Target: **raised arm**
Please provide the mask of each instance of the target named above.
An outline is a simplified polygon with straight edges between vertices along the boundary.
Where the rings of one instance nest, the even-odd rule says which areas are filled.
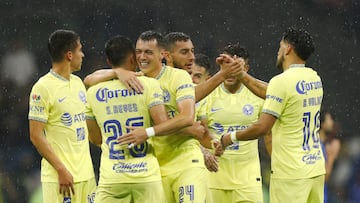
[[[207,80],[203,83],[200,84],[195,87],[195,96],[196,102],[197,102],[203,99],[225,80],[228,76],[234,75],[238,75],[242,70],[242,64],[240,64],[244,61],[238,60],[221,60],[217,59],[217,63],[219,63],[220,67],[220,71],[219,71],[213,76]]]
[[[116,73],[112,70],[114,69],[100,69],[86,76],[84,80],[84,83],[86,87],[90,87],[95,85],[101,82],[110,80],[116,78]]]
[[[55,153],[51,146],[44,135],[45,123],[34,120],[29,120],[30,139],[31,141],[41,156],[45,158],[54,168],[57,171],[59,180],[59,192],[63,194],[64,196],[68,195],[75,194],[73,184],[74,182],[72,174],[70,173],[62,162]]]
[[[140,72],[135,72],[127,70],[123,68],[118,68],[114,69],[104,69],[98,70],[86,76],[84,80],[84,84],[88,87],[95,85],[98,83],[116,78],[117,78],[125,85],[128,90],[132,91],[132,89],[133,89],[138,92],[143,92],[143,87],[141,83],[137,78],[137,76],[141,76],[144,75]]]
[[[267,89],[268,83],[265,82],[257,79],[253,77],[247,73],[243,71],[240,75],[239,73],[239,78],[242,83],[243,84],[253,93],[257,96],[263,99],[265,99],[266,95],[266,91]]]

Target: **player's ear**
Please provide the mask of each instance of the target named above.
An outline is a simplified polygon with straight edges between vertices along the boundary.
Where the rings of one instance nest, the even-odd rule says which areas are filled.
[[[106,60],[106,61],[109,66],[113,66],[112,65],[110,61],[107,57]]]
[[[163,58],[164,59],[169,62],[169,61],[172,62],[172,58],[169,51],[168,51],[164,49],[163,49],[161,53],[161,54]]]
[[[293,52],[293,46],[289,43],[287,43],[286,46],[285,51],[285,55],[288,55],[292,50]]]
[[[65,59],[69,61],[71,61],[73,56],[73,55],[72,51],[67,51],[65,54]]]
[[[250,67],[248,63],[245,63],[244,67],[244,71],[247,72],[249,71]]]

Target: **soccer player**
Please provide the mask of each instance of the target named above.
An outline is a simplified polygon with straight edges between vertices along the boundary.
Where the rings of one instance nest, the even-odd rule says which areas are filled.
[[[206,186],[204,161],[200,149],[198,141],[190,136],[182,136],[180,132],[174,136],[154,137],[155,153],[159,161],[164,189],[167,202],[199,202],[203,203],[205,199]],[[136,45],[136,55],[139,67],[146,76],[155,78],[159,81],[163,91],[164,101],[168,115],[172,119],[180,117],[194,121],[194,112],[195,96],[194,87],[190,77],[186,71],[173,68],[166,66],[161,63],[162,59],[162,51],[164,51],[165,41],[161,34],[151,31],[146,31],[139,36]]]
[[[29,121],[30,137],[31,141],[43,158],[41,166],[41,177],[43,192],[43,198],[44,202],[69,202],[76,203],[93,202],[96,186],[93,167],[90,155],[88,134],[88,130],[85,119],[86,91],[81,79],[72,73],[80,70],[84,55],[79,36],[75,32],[68,30],[57,30],[50,35],[48,42],[48,48],[52,62],[52,66],[50,72],[40,78],[33,87],[30,94],[29,111]]]
[[[253,139],[255,140],[236,142],[227,147],[224,153],[219,159],[219,170],[215,173],[208,173],[208,186],[210,190],[210,198],[207,202],[263,202],[262,186],[258,146],[258,139]],[[237,130],[245,129],[258,120],[264,100],[258,97],[245,87],[236,76],[228,78],[208,96],[204,99],[205,103],[200,111],[200,116],[205,126],[208,126],[211,132],[220,138],[223,133],[235,132]],[[249,52],[238,44],[230,44],[223,49],[223,53],[233,57],[241,57],[245,62],[245,71],[249,70]]]
[[[209,57],[203,54],[199,53],[197,54],[195,54],[195,62],[193,66],[192,67],[191,75],[193,83],[196,84],[200,84],[204,82],[209,79],[212,75],[213,68],[212,68]]]
[[[132,143],[128,146],[121,145],[117,142],[117,138],[130,131],[127,127],[150,127],[151,122],[163,124],[154,127],[146,129],[145,140],[151,136],[158,135],[184,125],[180,120],[168,120],[163,102],[162,91],[158,82],[154,79],[146,77],[138,77],[143,85],[144,91],[140,94],[135,91],[128,91],[125,85],[117,80],[113,80],[102,82],[88,89],[88,104],[87,121],[92,139],[96,141],[97,144],[101,144],[102,152],[100,168],[100,177],[95,202],[103,203],[122,202],[165,202],[165,198],[161,180],[159,165],[154,153],[153,144],[150,140],[137,144]],[[130,71],[135,71],[136,65],[135,50],[130,39],[123,36],[115,36],[106,43],[105,50],[108,64],[114,69],[124,68]]]
[[[194,56],[194,49],[193,45],[189,36],[183,33],[179,32],[169,33],[166,37],[166,44],[164,41],[164,49],[161,54],[162,58],[166,58],[167,65],[173,67],[186,70],[193,66]],[[85,85],[90,86],[94,85],[102,81],[112,79],[116,77],[125,84],[130,91],[133,89],[138,92],[142,92],[143,88],[139,80],[135,77],[142,74],[137,73],[123,69],[114,69],[110,70],[106,69],[102,69],[94,72],[85,77],[84,81]],[[197,102],[204,98],[229,76],[232,75],[236,75],[240,73],[242,69],[239,63],[229,62],[223,65],[221,69],[208,80],[202,84],[195,86],[195,98],[196,102]],[[175,61],[179,61],[178,63]]]
[[[309,33],[301,29],[288,28],[284,33],[279,46],[276,66],[284,71],[271,79],[266,91],[266,97],[262,112],[258,121],[245,130],[234,132],[227,134],[221,139],[224,146],[230,145],[238,141],[252,140],[267,133],[272,129],[271,177],[270,184],[270,202],[324,202],[324,196],[325,163],[323,153],[321,148],[319,135],[320,121],[320,109],[323,96],[323,89],[321,79],[315,70],[304,66],[306,61],[314,51],[314,47],[312,38]]]

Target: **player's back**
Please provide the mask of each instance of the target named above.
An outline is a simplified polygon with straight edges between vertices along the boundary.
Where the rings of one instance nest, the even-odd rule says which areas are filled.
[[[321,149],[318,131],[320,126],[319,118],[321,103],[323,95],[322,81],[315,71],[310,68],[300,67],[294,67],[275,77],[270,81],[264,108],[264,112],[271,111],[276,112],[278,118],[272,130],[273,135],[272,162],[273,178],[306,178],[324,174],[324,160]]]
[[[95,118],[101,130],[102,136],[102,155],[100,171],[101,175],[99,184],[116,183],[123,183],[146,182],[160,180],[159,168],[157,160],[153,155],[153,149],[151,139],[143,144],[134,147],[130,149],[126,146],[122,146],[118,145],[116,138],[128,132],[127,126],[136,127],[151,127],[151,121],[149,109],[155,105],[163,104],[162,92],[158,83],[155,79],[144,77],[138,78],[145,88],[142,94],[135,91],[129,91],[118,79],[100,83],[88,89],[88,97],[89,111],[86,116],[89,118]]]

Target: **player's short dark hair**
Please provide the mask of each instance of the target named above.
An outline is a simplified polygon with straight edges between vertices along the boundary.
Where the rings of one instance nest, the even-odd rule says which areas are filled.
[[[178,41],[182,41],[187,42],[185,41],[191,40],[190,36],[182,32],[172,32],[168,33],[165,37],[165,38],[167,45],[166,49],[169,51],[171,51],[173,45]]]
[[[306,61],[311,55],[315,50],[314,44],[311,35],[306,31],[302,29],[298,29],[290,27],[283,33],[283,37],[282,39],[292,45],[294,48],[295,53],[303,60]]]
[[[50,34],[48,41],[48,50],[50,55],[53,62],[59,62],[63,60],[64,58],[64,54],[69,51],[74,51],[77,46],[77,42],[80,38],[78,34],[71,30],[67,30],[59,29]]]
[[[233,56],[235,55],[242,58],[247,62],[248,62],[250,56],[248,50],[244,47],[239,44],[240,43],[236,43],[234,44],[231,43],[229,44],[223,48],[222,52],[230,55]]]
[[[204,54],[200,53],[196,53],[198,54],[195,54],[195,64],[197,64],[199,66],[204,67],[209,74],[210,75],[212,75],[214,71],[210,62],[210,60],[208,56]]]
[[[117,66],[121,65],[125,62],[126,58],[129,54],[134,53],[135,49],[133,44],[131,40],[130,39],[126,37],[121,35],[117,35],[106,42],[105,47],[105,52],[107,57],[109,61],[113,66]]]
[[[150,30],[148,31],[146,31],[140,34],[139,39],[144,40],[142,41],[147,41],[156,40],[157,42],[157,46],[161,48],[166,48],[166,43],[165,39],[161,33]]]

